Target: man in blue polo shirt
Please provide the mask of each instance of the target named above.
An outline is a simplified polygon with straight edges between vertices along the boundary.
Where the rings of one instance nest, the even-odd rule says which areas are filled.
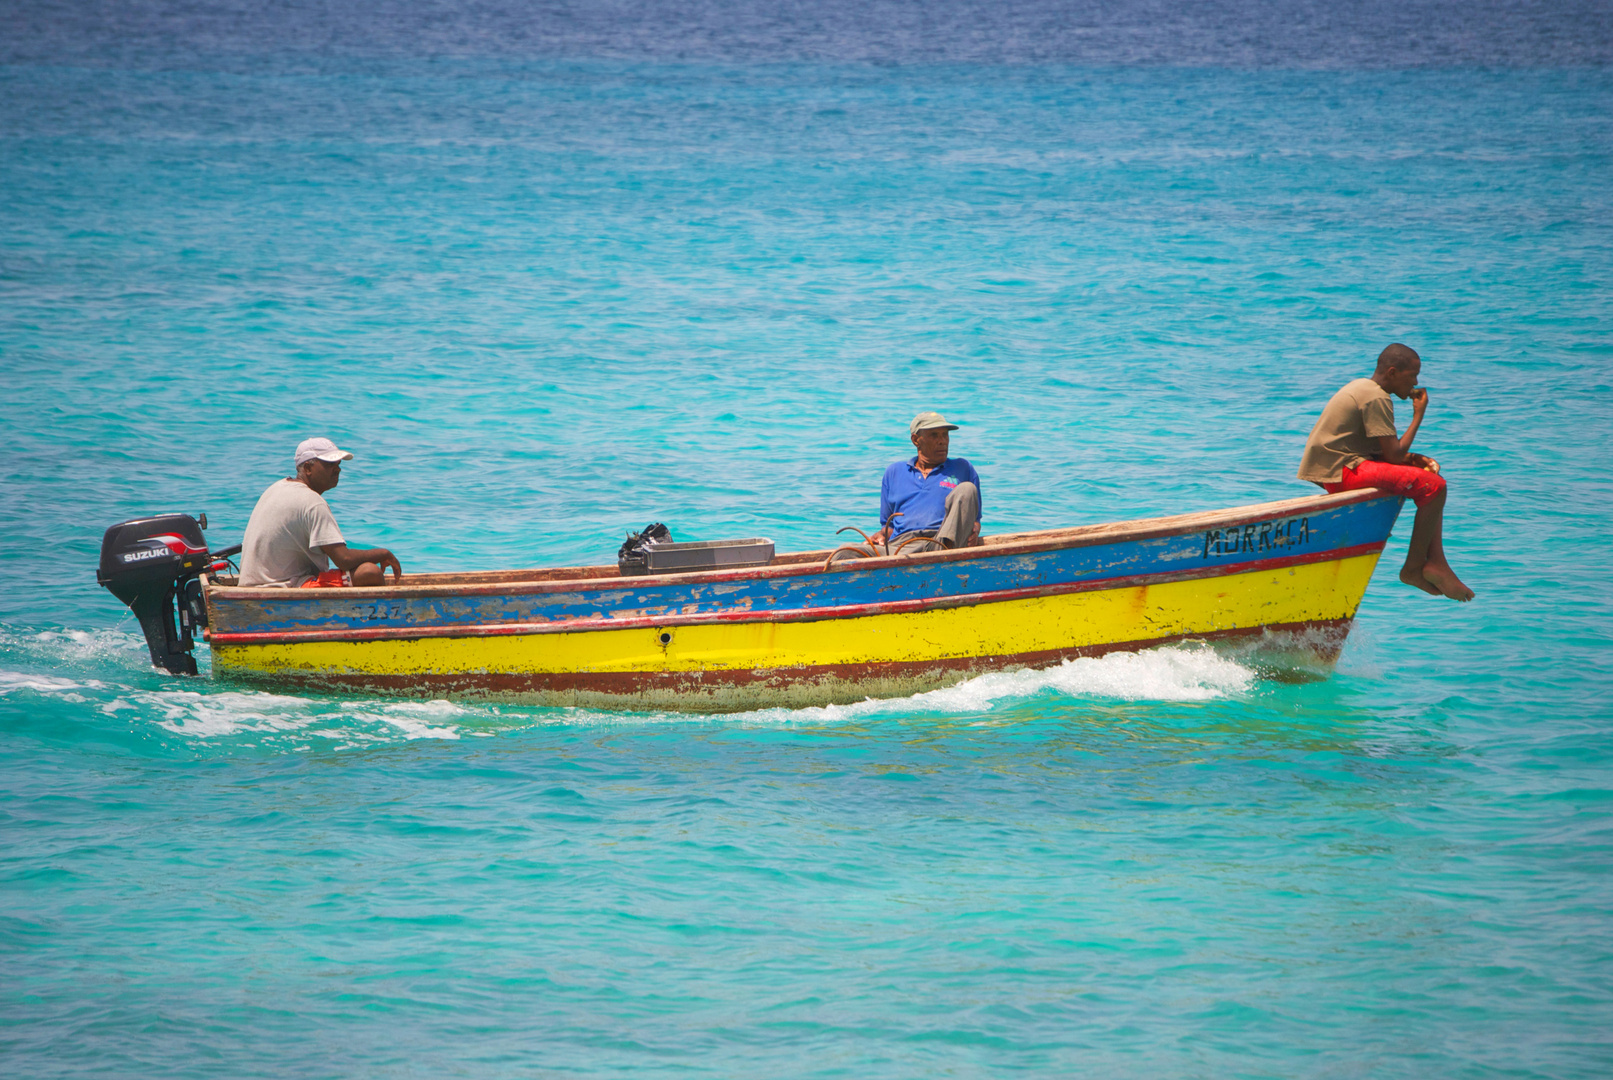
[[[933,539],[909,543],[903,551],[916,552],[968,546],[978,542],[980,531],[980,482],[978,474],[966,459],[949,457],[949,433],[958,428],[936,412],[921,412],[910,422],[910,438],[917,451],[915,458],[890,464],[883,477],[880,506],[881,530],[871,538],[878,544],[893,547],[914,534]]]

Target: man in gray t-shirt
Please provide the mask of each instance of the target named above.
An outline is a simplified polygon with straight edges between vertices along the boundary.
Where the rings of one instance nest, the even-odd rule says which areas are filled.
[[[299,444],[295,457],[296,475],[273,483],[259,499],[246,526],[238,586],[298,588],[315,585],[375,586],[385,584],[385,567],[392,568],[395,582],[401,579],[401,565],[389,550],[382,548],[356,550],[348,548],[322,494],[339,483],[341,462],[354,456],[336,447],[328,438],[310,438]],[[333,561],[338,570],[326,570]]]

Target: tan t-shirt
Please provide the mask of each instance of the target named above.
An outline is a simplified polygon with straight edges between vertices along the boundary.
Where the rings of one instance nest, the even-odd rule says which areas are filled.
[[[244,534],[239,586],[299,587],[328,568],[329,560],[320,547],[345,542],[325,499],[297,480],[283,479],[270,486],[259,499],[251,515]]]
[[[1362,460],[1380,453],[1379,437],[1396,437],[1393,402],[1389,394],[1370,378],[1360,378],[1347,384],[1337,392],[1327,404],[1309,436],[1298,471],[1298,479],[1320,483],[1340,482],[1344,468],[1358,466]]]

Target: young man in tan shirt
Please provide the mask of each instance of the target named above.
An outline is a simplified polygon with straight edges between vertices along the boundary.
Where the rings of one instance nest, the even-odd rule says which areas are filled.
[[[1317,483],[1330,493],[1371,487],[1412,498],[1418,508],[1401,580],[1434,595],[1443,595],[1459,601],[1470,601],[1476,594],[1461,582],[1446,560],[1442,544],[1443,513],[1448,486],[1432,460],[1409,450],[1429,405],[1427,391],[1417,388],[1421,357],[1409,347],[1396,343],[1382,350],[1373,377],[1351,381],[1331,398],[1309,436],[1298,473],[1300,479]],[[1404,435],[1397,436],[1391,394],[1412,401],[1414,416]]]

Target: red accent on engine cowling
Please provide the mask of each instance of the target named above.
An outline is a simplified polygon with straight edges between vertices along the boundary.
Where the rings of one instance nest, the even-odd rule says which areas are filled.
[[[204,553],[208,550],[205,546],[199,547],[192,546],[180,535],[169,533],[143,538],[147,541],[155,540],[164,544],[176,555],[181,556]]]

